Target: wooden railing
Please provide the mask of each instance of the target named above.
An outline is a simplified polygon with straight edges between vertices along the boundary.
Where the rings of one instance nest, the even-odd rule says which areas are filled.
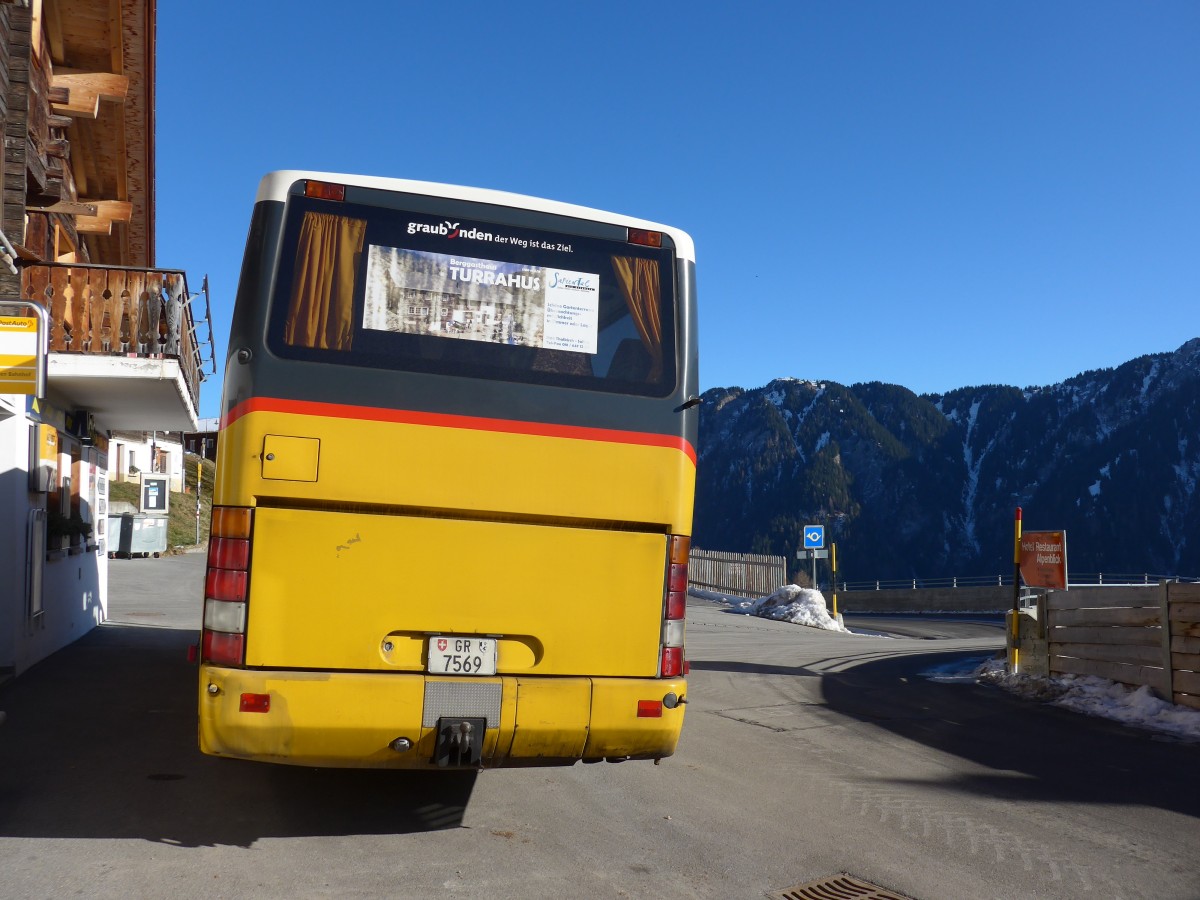
[[[48,345],[51,352],[173,358],[179,361],[194,407],[198,403],[201,357],[190,307],[185,274],[179,271],[98,266],[45,264],[25,266],[21,273],[23,298],[46,307],[52,326]]]

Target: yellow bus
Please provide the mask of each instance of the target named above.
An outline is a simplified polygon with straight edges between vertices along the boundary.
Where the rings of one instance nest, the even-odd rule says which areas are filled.
[[[395,179],[286,171],[264,177],[254,206],[232,322],[225,377],[200,650],[199,744],[208,755],[311,766],[407,768],[481,768],[668,757],[678,745],[686,699],[684,624],[695,474],[698,394],[694,247],[686,232],[629,217],[510,193]]]

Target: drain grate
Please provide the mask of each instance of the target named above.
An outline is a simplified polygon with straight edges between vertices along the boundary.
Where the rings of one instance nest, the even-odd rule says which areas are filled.
[[[771,900],[912,900],[905,895],[897,893],[854,877],[845,873],[820,879],[771,893],[767,895]]]

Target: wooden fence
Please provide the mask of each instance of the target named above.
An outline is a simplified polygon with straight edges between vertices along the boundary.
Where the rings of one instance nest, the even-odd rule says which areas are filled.
[[[1043,600],[1049,674],[1093,675],[1134,686],[1147,685],[1165,699],[1200,710],[1200,584],[1164,583],[1156,587],[1113,587],[1050,592]]]
[[[690,554],[688,574],[690,586],[700,589],[721,592],[743,597],[759,597],[769,595],[786,583],[786,557],[693,549]]]

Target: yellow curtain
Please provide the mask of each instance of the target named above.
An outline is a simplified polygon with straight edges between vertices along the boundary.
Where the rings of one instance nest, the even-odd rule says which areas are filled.
[[[305,212],[296,254],[292,292],[284,338],[287,344],[324,349],[350,350],[353,332],[353,297],[359,259],[365,239],[366,221],[323,213]]]
[[[660,280],[657,261],[630,257],[613,257],[612,262],[621,290],[642,340],[652,360],[648,380],[654,381],[661,377],[663,366],[663,350],[662,325],[659,314]]]

